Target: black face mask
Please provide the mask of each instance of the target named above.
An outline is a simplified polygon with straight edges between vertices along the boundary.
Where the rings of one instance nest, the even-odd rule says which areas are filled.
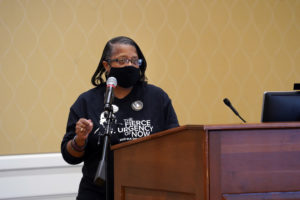
[[[126,66],[124,67],[119,68],[111,67],[110,69],[110,73],[109,71],[108,77],[115,77],[117,80],[117,85],[123,87],[123,88],[127,88],[131,87],[137,83],[137,82],[140,78],[140,69],[133,66]]]

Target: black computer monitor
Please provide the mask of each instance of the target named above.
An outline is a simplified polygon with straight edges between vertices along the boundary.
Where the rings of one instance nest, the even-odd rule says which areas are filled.
[[[263,106],[261,122],[285,122],[300,121],[300,92],[298,91],[294,91],[292,92],[265,92],[264,95]]]
[[[300,90],[300,83],[294,83],[294,90]]]

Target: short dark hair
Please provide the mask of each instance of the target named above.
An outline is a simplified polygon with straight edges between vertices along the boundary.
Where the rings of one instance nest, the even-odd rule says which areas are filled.
[[[138,59],[142,59],[142,63],[140,67],[141,75],[140,79],[138,82],[140,83],[147,82],[147,79],[145,75],[147,64],[146,60],[142,52],[136,42],[130,38],[124,36],[120,36],[112,39],[107,42],[105,46],[98,66],[95,72],[92,77],[91,81],[94,86],[98,86],[104,83],[105,82],[102,77],[102,76],[105,71],[105,69],[103,65],[103,61],[110,59],[112,53],[113,47],[113,45],[118,44],[125,44],[130,45],[135,47],[138,55]]]

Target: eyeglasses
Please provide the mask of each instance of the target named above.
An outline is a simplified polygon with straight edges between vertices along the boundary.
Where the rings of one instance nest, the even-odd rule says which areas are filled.
[[[141,66],[142,64],[142,59],[134,58],[130,59],[124,58],[119,58],[115,59],[109,59],[106,61],[110,63],[113,62],[119,62],[117,63],[121,65],[128,64],[130,62],[134,65],[136,65]]]

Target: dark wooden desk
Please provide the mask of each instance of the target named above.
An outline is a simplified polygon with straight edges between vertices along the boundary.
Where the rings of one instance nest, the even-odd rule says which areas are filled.
[[[113,146],[115,163],[115,200],[195,200],[281,200],[300,200],[300,123],[264,123],[259,124],[215,125],[187,125],[151,135],[147,137]]]

